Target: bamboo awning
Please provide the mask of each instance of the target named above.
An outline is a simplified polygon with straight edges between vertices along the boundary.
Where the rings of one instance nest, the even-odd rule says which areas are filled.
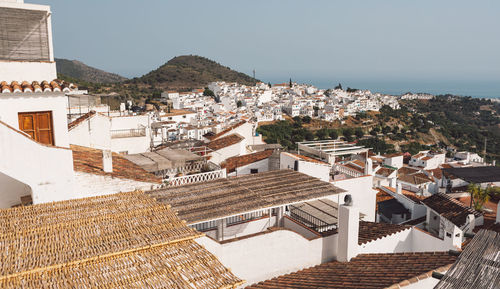
[[[241,176],[233,178],[219,179],[212,181],[151,191],[147,193],[161,202],[170,204],[174,210],[178,212],[179,216],[190,224],[202,222],[263,209],[267,209],[275,207],[313,200],[345,192],[332,184],[304,174],[290,170],[278,170],[268,172]]]
[[[202,235],[185,225],[167,205],[161,204],[141,192],[130,192],[117,194],[0,210],[0,288],[145,288],[232,288],[243,283],[227,269],[210,253],[193,240]]]
[[[500,233],[488,230],[480,230],[468,245],[455,262],[436,286],[437,289],[458,288],[480,288],[491,289],[500,288]]]

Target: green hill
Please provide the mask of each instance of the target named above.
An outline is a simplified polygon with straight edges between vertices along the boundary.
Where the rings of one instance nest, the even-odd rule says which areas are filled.
[[[60,74],[73,79],[85,82],[96,83],[112,83],[121,82],[128,79],[116,74],[107,72],[87,65],[79,61],[75,60],[60,59],[56,58],[55,60],[58,74]]]
[[[164,90],[165,89],[188,90],[205,87],[209,83],[215,81],[237,82],[241,84],[252,85],[259,81],[243,73],[235,71],[214,61],[204,57],[192,55],[176,56],[164,64],[157,69],[150,72],[141,77],[132,79],[125,82],[127,84],[132,84],[140,86],[147,86],[152,88]]]

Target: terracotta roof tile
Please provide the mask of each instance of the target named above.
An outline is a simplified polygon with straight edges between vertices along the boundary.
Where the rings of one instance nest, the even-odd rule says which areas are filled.
[[[456,200],[447,195],[441,193],[437,193],[423,200],[422,203],[432,209],[445,218],[457,226],[461,227],[466,223],[468,214],[474,214],[477,218],[483,214],[468,207]]]
[[[207,144],[207,147],[214,151],[236,144],[240,142],[244,139],[241,135],[237,134],[232,134],[230,135],[216,139]]]
[[[409,175],[414,174],[419,172],[419,170],[417,169],[406,167],[402,167],[398,169],[398,176]]]
[[[209,140],[214,140],[233,130],[246,123],[246,121],[241,121],[237,123],[216,134],[212,134],[208,133],[203,136]]]
[[[233,172],[235,171],[237,167],[239,167],[254,163],[268,158],[272,155],[273,151],[274,150],[265,150],[263,151],[254,153],[241,156],[237,156],[226,159],[222,164],[221,162],[221,167],[226,169],[228,173]]]
[[[58,92],[62,91],[65,92],[73,90],[78,88],[74,84],[66,82],[62,80],[55,79],[49,82],[47,81],[43,81],[40,83],[36,81],[31,82],[23,81],[20,83],[16,81],[13,81],[9,83],[5,81],[0,81],[0,94],[7,93],[31,93],[54,92]]]
[[[396,169],[393,169],[385,167],[382,167],[376,171],[376,174],[382,176],[387,177],[392,174],[395,170]]]
[[[359,237],[358,241],[359,245],[360,245],[391,235],[411,228],[411,226],[395,224],[382,223],[368,222],[364,221],[360,221],[359,228]]]
[[[91,111],[81,116],[70,123],[68,125],[68,130],[71,130],[77,126],[82,123],[86,120],[89,119],[95,115],[96,115],[96,113],[95,111]]]
[[[312,162],[321,164],[325,164],[329,165],[327,164],[329,163],[321,161],[307,156],[296,154],[288,152],[285,152],[285,154],[286,154],[293,157],[304,160],[310,162]]]
[[[453,264],[457,257],[448,254],[448,252],[420,252],[418,253],[365,254],[358,255],[349,262],[330,262],[255,284],[246,288],[265,289],[292,288],[312,289],[315,288],[342,288],[346,289],[371,288],[385,288],[400,283],[411,283],[417,279],[429,278],[431,271]]]
[[[410,191],[402,189],[401,192],[402,194],[410,199],[416,203],[421,203],[422,200],[426,198],[427,197],[422,196]],[[396,193],[396,189],[391,187],[385,186],[384,187],[384,188],[391,191],[392,192]]]
[[[398,177],[399,178],[397,179],[403,182],[412,184],[416,185],[423,184],[431,182],[433,182],[433,180],[430,180],[427,176],[423,177],[414,175],[405,175]]]
[[[102,150],[91,148],[75,145],[70,145],[73,154],[74,170],[91,174],[106,175],[117,178],[129,179],[143,182],[154,183],[162,183],[162,179],[152,174],[147,172],[137,165],[116,153],[112,153],[113,169],[113,173],[107,173],[103,171],[102,164]]]

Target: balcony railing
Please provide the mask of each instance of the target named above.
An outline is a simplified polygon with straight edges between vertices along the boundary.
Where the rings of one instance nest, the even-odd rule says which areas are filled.
[[[210,181],[222,178],[226,178],[226,169],[222,169],[220,170],[203,173],[184,176],[172,178],[168,183],[168,186],[174,186],[172,187],[178,186],[195,183],[198,183]]]
[[[111,130],[111,137],[112,139],[117,138],[123,138],[138,137],[142,137],[146,136],[146,130],[145,128],[141,128],[139,129],[129,129],[115,130]]]

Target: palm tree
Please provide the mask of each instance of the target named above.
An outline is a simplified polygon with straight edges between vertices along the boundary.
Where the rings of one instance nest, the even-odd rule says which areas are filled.
[[[490,195],[493,191],[490,186],[489,188],[483,189],[477,184],[472,183],[468,185],[468,192],[471,193],[471,203],[473,202],[474,209],[479,211],[483,209],[485,203],[489,201],[491,196]]]

